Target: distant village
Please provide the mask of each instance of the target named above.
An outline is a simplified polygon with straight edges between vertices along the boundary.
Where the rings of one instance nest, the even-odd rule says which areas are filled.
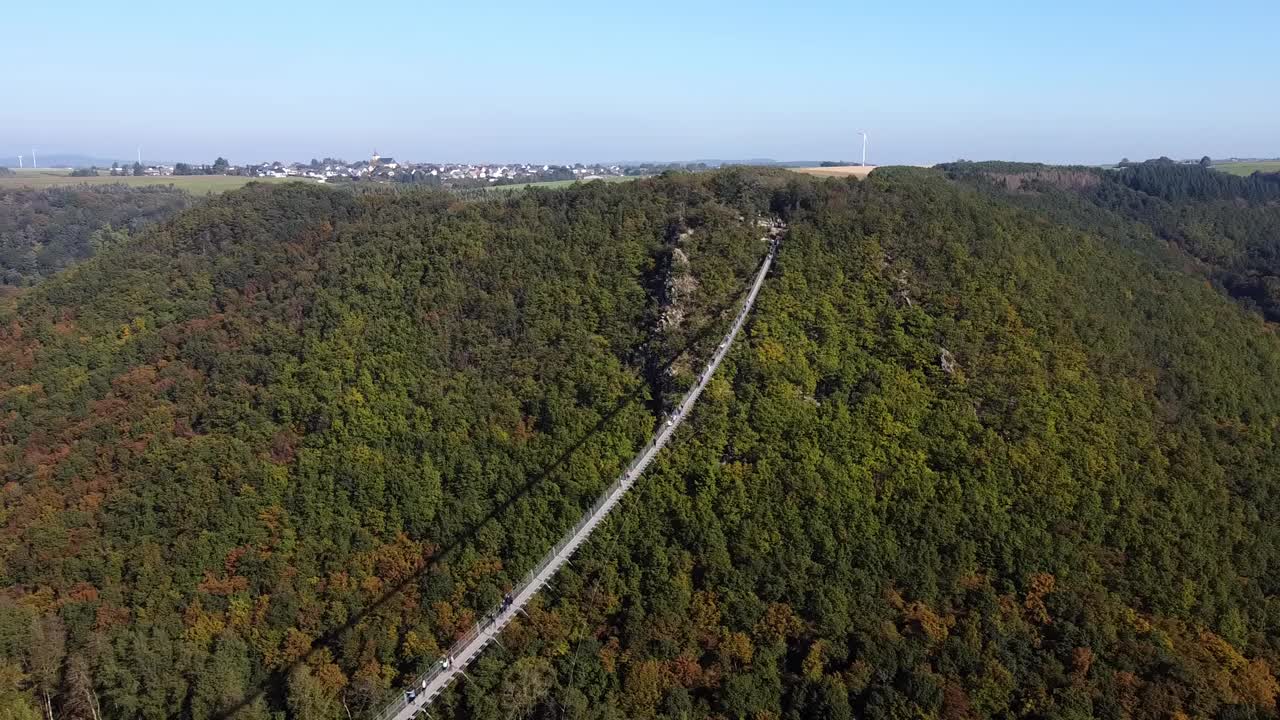
[[[581,164],[565,165],[522,163],[442,163],[404,162],[380,155],[375,151],[370,159],[351,162],[330,158],[303,163],[267,162],[236,166],[219,157],[213,165],[194,165],[185,163],[144,165],[140,163],[125,165],[113,164],[110,175],[170,176],[175,175],[228,175],[273,178],[300,178],[325,183],[364,182],[411,183],[465,188],[495,185],[650,175],[670,169],[706,169],[703,164]]]

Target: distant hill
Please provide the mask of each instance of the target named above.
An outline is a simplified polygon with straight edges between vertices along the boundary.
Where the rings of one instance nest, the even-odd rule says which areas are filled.
[[[746,158],[744,159],[701,159],[692,161],[696,163],[704,163],[711,167],[718,167],[728,165],[744,165],[767,166],[775,164],[776,160],[765,158]]]
[[[113,162],[132,164],[135,160],[113,159],[70,153],[41,153],[37,148],[37,159],[40,167],[49,168],[110,167]],[[11,168],[18,168],[17,154],[14,153],[0,159],[0,163]],[[24,167],[32,167],[32,160],[30,152],[22,152]]]
[[[765,158],[729,159],[708,158],[710,159],[702,159],[671,161],[618,161],[620,165],[640,166],[645,165],[664,165],[668,164],[687,165],[696,165],[701,164],[713,168],[731,165],[766,166],[776,165],[777,161]]]

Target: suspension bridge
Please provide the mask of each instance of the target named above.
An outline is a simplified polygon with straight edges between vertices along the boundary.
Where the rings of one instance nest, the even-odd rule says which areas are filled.
[[[779,242],[776,231],[770,234],[770,248],[755,277],[749,292],[729,329],[694,385],[684,396],[673,412],[661,423],[652,439],[636,456],[623,474],[604,491],[595,503],[508,595],[453,645],[448,653],[417,679],[414,685],[376,715],[376,720],[411,720],[417,716],[426,716],[426,709],[489,644],[495,642],[503,629],[551,579],[604,520],[675,433],[690,411],[729,350],[753,308],[754,303],[774,259]]]

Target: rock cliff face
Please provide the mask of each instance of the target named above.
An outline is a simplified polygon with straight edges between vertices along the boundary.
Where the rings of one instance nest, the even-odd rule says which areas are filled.
[[[698,358],[687,345],[690,336],[697,337],[706,333],[710,325],[730,314],[736,307],[733,298],[709,297],[703,292],[701,274],[725,259],[713,256],[718,252],[717,242],[723,240],[725,227],[691,227],[684,219],[673,225],[666,238],[667,249],[661,256],[653,287],[658,310],[652,331],[665,348],[682,347],[681,351],[669,356],[660,373],[655,373],[653,379],[662,390],[671,389],[675,380],[698,367]],[[735,219],[726,221],[734,234],[758,237],[761,252],[766,244],[782,236],[786,230],[786,223],[777,218],[760,218],[753,221],[739,214]],[[718,302],[723,304],[712,309]]]
[[[698,282],[691,270],[689,258],[680,246],[676,245],[670,252],[666,275],[663,284],[661,302],[663,309],[659,321],[659,331],[665,331],[679,327],[685,318],[687,304],[698,290]],[[686,237],[688,233],[683,233],[679,239]]]

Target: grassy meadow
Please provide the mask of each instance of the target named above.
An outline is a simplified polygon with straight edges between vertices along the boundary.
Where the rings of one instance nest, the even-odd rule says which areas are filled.
[[[1217,170],[1240,176],[1247,176],[1257,172],[1271,173],[1272,172],[1280,172],[1280,160],[1272,160],[1268,161],[1240,162],[1217,163],[1211,166]]]
[[[61,186],[125,184],[132,186],[171,185],[194,194],[218,193],[238,188],[250,182],[288,182],[294,179],[208,175],[147,177],[121,176],[113,177],[105,173],[95,177],[72,177],[68,169],[43,169],[14,169],[15,176],[0,176],[0,187],[15,187],[19,186],[40,188]]]
[[[847,177],[852,176],[860,179],[864,178],[874,170],[875,166],[849,165],[845,166],[811,167],[798,167],[789,169],[800,173],[820,177]]]

